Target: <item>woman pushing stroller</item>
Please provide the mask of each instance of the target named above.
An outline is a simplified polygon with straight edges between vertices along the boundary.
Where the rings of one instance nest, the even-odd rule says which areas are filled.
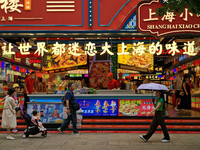
[[[10,137],[10,132],[11,128],[15,128],[17,126],[16,117],[16,111],[15,109],[20,106],[16,105],[15,100],[13,97],[15,94],[15,89],[8,89],[8,94],[5,98],[4,106],[3,110],[2,121],[2,125],[1,123],[2,128],[6,128],[7,130],[7,134],[6,139],[10,140],[14,140],[15,138],[11,136]]]

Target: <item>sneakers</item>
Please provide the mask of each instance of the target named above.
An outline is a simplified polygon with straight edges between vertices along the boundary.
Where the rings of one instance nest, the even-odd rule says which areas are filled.
[[[6,139],[10,140],[14,140],[15,138],[9,135],[8,136],[7,134]]]
[[[143,135],[138,136],[145,142],[147,142],[147,141],[143,136]]]
[[[165,143],[169,143],[170,141],[171,140],[163,139],[162,138],[162,142]]]
[[[56,129],[59,131],[62,135],[64,133],[60,127]]]
[[[18,131],[15,127],[12,131],[13,133],[17,133]]]
[[[80,133],[78,132],[72,132],[72,134],[76,135],[80,135]]]

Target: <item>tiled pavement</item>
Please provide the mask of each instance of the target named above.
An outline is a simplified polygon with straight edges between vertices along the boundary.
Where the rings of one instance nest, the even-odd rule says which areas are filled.
[[[139,138],[139,134],[129,133],[83,133],[80,135],[73,135],[69,133],[62,134],[58,133],[49,133],[47,137],[43,139],[40,138],[40,134],[34,135],[22,140],[21,133],[15,134],[11,134],[17,139],[13,140],[6,140],[5,138],[6,134],[0,133],[0,150],[46,150],[103,150],[200,150],[200,144],[199,140],[200,138],[200,134],[170,134],[171,138],[171,143],[160,143],[163,136],[162,134],[154,134],[148,142],[144,142]]]

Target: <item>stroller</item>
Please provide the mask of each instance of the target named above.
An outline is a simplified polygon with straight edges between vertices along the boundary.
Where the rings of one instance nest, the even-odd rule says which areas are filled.
[[[41,133],[41,138],[43,138],[47,136],[47,131],[46,129],[42,130],[39,128],[38,123],[38,121],[36,126],[31,120],[31,118],[22,107],[21,109],[21,116],[24,120],[25,118],[26,126],[27,124],[27,129],[25,129],[24,134],[23,133],[22,138],[26,138],[30,136],[28,135],[35,135],[41,132],[42,134]]]

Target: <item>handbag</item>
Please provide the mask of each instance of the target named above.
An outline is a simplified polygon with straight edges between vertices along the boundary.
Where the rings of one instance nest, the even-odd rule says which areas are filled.
[[[169,114],[167,110],[164,110],[164,117],[167,118],[169,117]]]
[[[73,106],[73,110],[76,111],[80,109],[80,107],[79,103],[74,103]]]
[[[184,96],[184,92],[180,92],[179,94],[180,96]]]

